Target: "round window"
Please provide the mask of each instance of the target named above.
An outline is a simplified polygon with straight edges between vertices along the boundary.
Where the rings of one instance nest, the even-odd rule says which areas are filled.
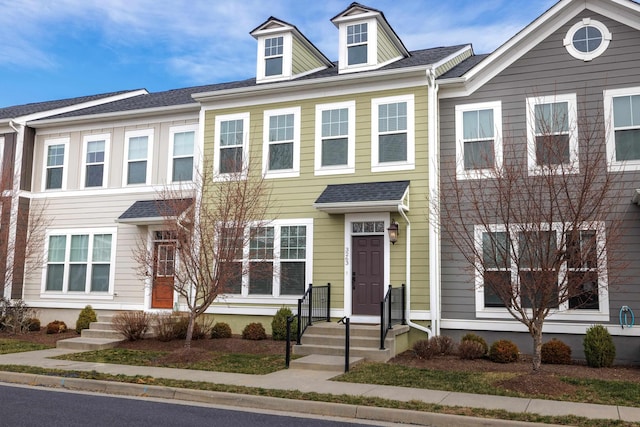
[[[611,34],[603,23],[586,18],[571,27],[564,40],[564,44],[569,54],[578,59],[589,61],[601,55],[606,49],[611,39]]]

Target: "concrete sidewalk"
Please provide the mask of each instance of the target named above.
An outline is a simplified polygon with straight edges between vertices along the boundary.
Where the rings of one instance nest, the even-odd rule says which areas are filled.
[[[574,415],[588,418],[618,420],[640,423],[640,408],[614,406],[462,393],[389,386],[335,382],[329,380],[337,374],[333,372],[288,369],[265,375],[254,375],[165,368],[68,361],[51,359],[56,356],[75,352],[74,350],[51,349],[47,350],[0,355],[0,365],[23,365],[63,370],[92,371],[116,375],[141,376],[271,389],[383,398],[398,401],[419,401],[432,404],[502,410],[520,413],[533,413],[552,416]],[[184,390],[153,386],[111,382],[0,372],[0,381],[26,384],[52,386],[119,394],[138,395],[277,410],[341,416],[355,418],[429,425],[483,426],[491,425],[529,426],[534,424],[508,421],[492,420],[380,408],[270,398],[193,390]]]

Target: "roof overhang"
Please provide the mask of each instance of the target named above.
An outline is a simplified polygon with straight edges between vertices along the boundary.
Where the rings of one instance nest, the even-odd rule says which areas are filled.
[[[184,199],[148,200],[142,200],[134,202],[122,215],[116,219],[116,222],[125,224],[138,225],[158,225],[179,217],[191,206],[193,199],[186,198]]]
[[[381,182],[346,184],[329,185],[313,204],[314,208],[330,214],[337,214],[371,212],[388,212],[409,211],[408,199],[409,189],[409,181],[397,181],[393,182]]]
[[[637,190],[634,190],[632,198],[632,203],[638,204],[640,207],[640,189],[635,189]]]

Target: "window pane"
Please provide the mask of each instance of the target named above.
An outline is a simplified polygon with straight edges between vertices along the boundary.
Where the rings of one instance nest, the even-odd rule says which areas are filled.
[[[463,114],[463,140],[478,139],[478,130],[479,126],[478,119],[478,111],[464,111]]]
[[[48,147],[47,160],[47,166],[62,166],[64,163],[64,144],[59,144],[57,145],[51,145]]]
[[[92,266],[91,283],[91,292],[108,292],[109,288],[110,265],[99,264],[95,264]]]
[[[49,236],[48,262],[64,262],[65,258],[66,246],[66,236]]]
[[[306,255],[306,226],[283,226],[281,229],[281,240],[280,247],[281,245],[280,255],[281,259],[305,259]]]
[[[193,155],[194,137],[194,132],[182,132],[174,134],[174,141],[173,156],[189,156]]]
[[[105,141],[89,141],[87,144],[87,150],[86,163],[99,163],[104,162]]]
[[[388,162],[407,161],[407,136],[405,132],[401,134],[397,134],[379,135],[379,163]]]
[[[280,141],[289,141],[293,140],[294,122],[294,114],[287,114],[285,115],[271,116],[269,119],[269,142]]]
[[[71,238],[70,261],[73,262],[86,262],[88,257],[88,247],[89,235],[73,235]]]
[[[269,147],[269,170],[276,170],[293,169],[293,143],[285,143],[283,144],[271,144]]]
[[[539,104],[534,106],[535,114],[535,131],[537,135],[547,135],[560,132],[568,132],[568,102],[561,102],[557,103]]]
[[[407,102],[401,102],[399,103],[383,104],[378,106],[378,131],[380,132],[407,131]]]
[[[220,267],[220,275],[221,293],[232,294],[241,294],[242,276],[242,262],[223,262]]]
[[[347,138],[340,138],[336,139],[327,139],[322,141],[322,161],[321,165],[323,166],[347,165],[348,161],[348,142]]]
[[[249,266],[249,293],[255,295],[272,295],[273,277],[273,264],[270,262],[251,262]]]
[[[280,268],[281,272],[280,277],[280,295],[302,295],[305,291],[305,262],[282,262]]]
[[[146,136],[141,136],[139,137],[135,137],[129,138],[128,157],[129,160],[147,159],[148,137]]]
[[[520,233],[518,237],[519,241],[520,268],[540,268],[547,269],[551,268],[555,260],[557,243],[555,231],[537,231],[533,232]]]
[[[367,58],[367,50],[368,48],[366,43],[361,45],[351,46],[348,47],[348,65],[351,65],[367,63],[368,59]]]
[[[142,184],[146,183],[147,163],[146,161],[138,161],[134,162],[128,162],[128,175],[127,184]]]
[[[92,165],[86,165],[86,182],[85,186],[88,187],[102,186],[104,166],[103,164],[96,164]]]
[[[511,271],[485,271],[484,276],[484,307],[504,307],[506,306],[502,299],[499,297],[499,293],[508,296],[511,291]]]
[[[510,254],[508,236],[506,232],[492,232],[488,233],[483,233],[483,261],[485,269],[510,269]]]
[[[270,38],[265,40],[265,56],[274,56],[283,54],[283,42],[284,38],[282,36]]]
[[[640,129],[632,129],[630,130],[619,130],[615,131],[615,143],[616,159],[617,161],[632,160],[640,160]]]
[[[64,270],[64,265],[60,264],[50,264],[47,266],[46,289],[48,291],[62,291],[63,286]]]
[[[273,227],[255,227],[250,230],[251,234],[250,247],[250,259],[273,259],[274,237],[274,231]]]
[[[570,297],[569,302],[569,309],[599,309],[598,284],[597,275],[597,271],[589,271],[585,272],[568,272],[568,284]]]
[[[494,167],[494,151],[493,140],[487,140],[483,141],[464,142],[464,169],[484,169]]]
[[[193,157],[186,157],[182,158],[178,158],[173,160],[173,166],[172,179],[174,182],[183,181],[191,181],[193,177]]]
[[[568,163],[570,160],[570,138],[568,134],[560,135],[550,135],[536,136],[536,160],[538,165],[558,165],[564,163]]]
[[[265,76],[274,76],[283,74],[283,57],[276,57],[274,58],[267,58],[265,61]]]
[[[242,159],[243,151],[242,147],[238,147],[234,148],[225,148],[220,150],[220,173],[226,173],[241,172],[243,165],[243,161]]]
[[[240,119],[241,120],[235,120],[225,121],[221,122],[220,137],[220,146],[223,147],[243,145],[243,129],[244,121]]]
[[[69,281],[69,291],[85,291],[86,281],[86,274],[87,264],[70,264]]]
[[[92,259],[93,262],[110,262],[111,258],[111,248],[112,234],[98,234],[94,236],[93,250]]]
[[[553,308],[558,308],[558,273],[554,271],[520,271],[519,275],[520,281],[520,292],[521,304],[523,308],[542,307],[547,306]]]
[[[46,174],[47,172],[46,181],[46,189],[58,189],[62,188],[62,184],[63,168],[61,167],[57,167],[55,168],[48,168]]]

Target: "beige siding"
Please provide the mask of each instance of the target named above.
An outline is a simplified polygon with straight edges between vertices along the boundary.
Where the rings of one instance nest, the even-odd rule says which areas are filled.
[[[382,63],[386,62],[401,55],[400,53],[394,45],[388,35],[380,24],[378,24],[377,33],[378,31],[377,49],[377,53],[378,57],[377,62]]]

